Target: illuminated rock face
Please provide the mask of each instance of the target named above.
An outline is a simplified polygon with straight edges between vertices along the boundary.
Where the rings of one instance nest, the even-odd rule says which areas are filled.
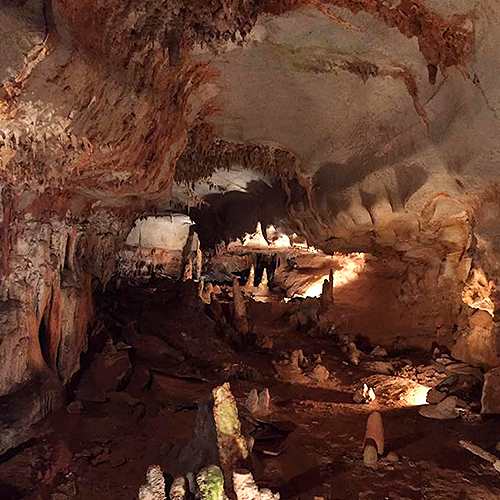
[[[494,277],[499,274],[498,133],[500,86],[494,73],[499,43],[500,6],[496,0],[480,0],[471,12],[470,2],[337,0],[318,3],[304,0],[148,1],[9,0],[0,9],[0,157],[0,312],[0,395],[10,396],[40,379],[66,384],[79,368],[79,357],[87,343],[87,325],[92,317],[92,282],[106,283],[114,269],[117,254],[138,217],[172,209],[188,212],[199,227],[202,247],[210,247],[239,238],[247,243],[292,242],[298,237],[326,252],[367,252],[395,270],[387,281],[396,300],[384,309],[385,319],[413,344],[429,346],[431,338],[455,348],[457,357],[484,367],[498,366],[497,312],[500,302]],[[492,315],[493,324],[478,323],[477,309]],[[258,222],[262,223],[258,241],[243,238],[253,233]],[[40,400],[28,413],[42,415]],[[410,309],[417,321],[407,324]]]

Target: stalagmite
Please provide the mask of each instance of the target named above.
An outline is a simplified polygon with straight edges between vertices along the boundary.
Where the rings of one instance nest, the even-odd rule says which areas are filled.
[[[224,477],[220,468],[214,464],[201,470],[197,475],[196,480],[199,490],[199,498],[202,500],[223,500],[227,498],[224,492]]]
[[[176,478],[173,482],[169,494],[169,500],[185,500],[187,496],[188,492],[188,484],[186,478],[181,476]]]
[[[363,444],[364,447],[371,443],[375,443],[377,451],[379,455],[383,455],[384,451],[384,429],[381,414],[377,411],[373,411],[368,418],[366,426],[365,436]]]
[[[245,301],[238,281],[235,277],[233,280],[233,299],[234,309],[233,316],[234,326],[238,332],[244,335],[249,334],[249,329],[246,306]]]
[[[324,308],[328,308],[330,306],[334,303],[333,288],[334,277],[333,276],[333,271],[334,270],[330,269],[329,278],[324,280],[321,293],[320,300]]]
[[[252,389],[249,394],[246,401],[245,406],[247,410],[251,413],[255,413],[258,411],[259,405],[259,398],[258,393],[256,389]]]
[[[139,491],[138,500],[166,500],[165,483],[162,468],[158,465],[153,465],[148,468],[146,475],[146,483],[142,485]]]
[[[241,432],[241,424],[238,416],[238,412],[235,399],[231,392],[229,382],[213,389],[214,406],[213,411],[216,430],[220,464],[229,489],[232,487],[232,471],[237,468],[246,467],[249,455],[245,440]]]
[[[248,290],[252,290],[254,289],[255,275],[255,268],[253,264],[252,264],[250,268],[249,275],[248,279],[245,285],[245,289]]]
[[[238,469],[233,472],[233,479],[234,489],[237,500],[279,500],[280,496],[279,493],[273,493],[268,489],[259,489],[250,471],[243,469]]]
[[[188,281],[193,279],[193,267],[191,258],[188,258],[188,259],[184,268],[182,279],[184,281]]]
[[[258,286],[259,290],[260,290],[264,291],[268,289],[268,279],[267,270],[265,267],[263,270],[262,278]]]
[[[265,415],[269,413],[270,409],[270,393],[268,388],[264,388],[259,394],[258,410],[261,415]]]

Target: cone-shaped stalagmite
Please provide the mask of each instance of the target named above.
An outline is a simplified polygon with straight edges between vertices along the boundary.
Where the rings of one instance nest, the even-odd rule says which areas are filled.
[[[253,264],[252,264],[250,268],[249,275],[248,279],[245,285],[245,289],[247,290],[251,290],[254,288],[255,274],[255,268]]]
[[[166,500],[165,483],[162,468],[158,465],[153,465],[148,468],[146,475],[146,483],[142,485],[139,491],[138,500]]]
[[[234,311],[233,316],[234,326],[238,332],[244,335],[248,334],[249,328],[246,307],[245,302],[238,280],[234,277],[233,284],[233,293]]]
[[[213,389],[214,407],[214,417],[216,430],[220,464],[228,487],[232,488],[232,471],[237,468],[246,467],[248,464],[248,451],[245,440],[241,432],[241,424],[238,416],[238,412],[235,399],[231,392],[229,382]]]
[[[378,454],[381,455],[384,453],[384,431],[381,414],[377,411],[373,411],[370,415],[367,420],[365,436],[363,446],[366,447],[367,443],[374,442],[376,446]]]

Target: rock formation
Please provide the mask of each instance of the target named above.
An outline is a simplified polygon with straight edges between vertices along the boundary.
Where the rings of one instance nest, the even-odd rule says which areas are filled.
[[[163,472],[160,466],[156,465],[153,465],[148,468],[146,475],[146,481],[139,491],[138,500],[166,500],[165,483]]]
[[[233,322],[236,329],[240,334],[245,335],[249,333],[249,329],[247,313],[245,301],[241,288],[237,279],[235,278],[233,281],[233,303],[234,307],[233,316]]]
[[[324,252],[364,252],[371,256],[364,277],[373,296],[363,295],[374,320],[364,323],[370,332],[386,336],[386,346],[403,342],[404,346],[428,348],[436,341],[450,348],[456,358],[484,369],[499,367],[499,248],[498,130],[500,111],[500,88],[494,72],[499,41],[500,6],[496,0],[482,0],[472,6],[465,2],[350,0],[147,1],[9,0],[0,9],[1,54],[0,59],[0,360],[0,398],[19,398],[29,423],[43,418],[78,371],[94,315],[93,292],[107,284],[116,267],[133,276],[178,271],[178,256],[126,244],[129,233],[137,219],[178,212],[191,217],[200,232],[190,240],[190,256],[179,275],[199,279],[202,269],[201,248],[212,254],[222,241],[243,241],[244,249],[270,250],[264,233],[270,225],[289,242],[301,241]],[[240,289],[234,285],[235,328],[244,335],[250,330]],[[1,452],[19,443],[21,430],[5,432]],[[24,399],[35,383],[46,392]],[[323,297],[331,301],[332,278]],[[336,288],[348,282],[336,273]]]

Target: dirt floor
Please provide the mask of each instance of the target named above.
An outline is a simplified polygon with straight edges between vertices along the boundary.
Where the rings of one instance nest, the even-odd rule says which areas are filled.
[[[459,439],[469,440],[493,453],[500,438],[500,419],[485,419],[466,411],[458,419],[443,421],[427,419],[418,414],[418,400],[413,395],[423,378],[417,374],[433,361],[427,353],[392,353],[385,359],[403,367],[388,375],[375,374],[366,367],[375,359],[366,356],[359,366],[352,366],[333,339],[319,339],[292,330],[286,318],[286,306],[269,303],[252,304],[249,308],[253,332],[266,334],[270,348],[257,348],[252,334],[246,343],[239,343],[205,314],[205,307],[188,284],[180,288],[167,281],[153,281],[137,286],[127,283],[96,297],[99,314],[91,336],[89,354],[82,360],[84,375],[68,390],[68,405],[39,425],[34,440],[0,458],[0,499],[106,500],[135,499],[149,464],[160,464],[165,472],[175,474],[178,450],[189,441],[194,429],[198,402],[210,398],[212,388],[228,379],[239,406],[243,431],[255,437],[252,462],[257,483],[280,493],[282,499],[312,499],[319,496],[329,500],[382,499],[484,500],[500,498],[500,474],[488,463],[458,446]],[[364,467],[362,445],[367,417],[374,410],[381,411],[385,428],[386,452],[396,453],[379,459],[378,469]],[[107,337],[112,339],[121,364],[128,355],[133,369],[123,369],[111,390],[102,391],[109,381],[85,378],[94,368],[93,360],[105,347]],[[244,404],[250,389],[270,388],[272,414],[258,419],[246,411]],[[367,381],[378,397],[370,404],[353,403],[353,393]],[[287,361],[291,352],[300,348],[304,354],[303,368],[298,370]],[[331,377],[321,382],[310,375],[319,363],[327,368]],[[222,302],[222,310],[227,314],[229,305]]]

